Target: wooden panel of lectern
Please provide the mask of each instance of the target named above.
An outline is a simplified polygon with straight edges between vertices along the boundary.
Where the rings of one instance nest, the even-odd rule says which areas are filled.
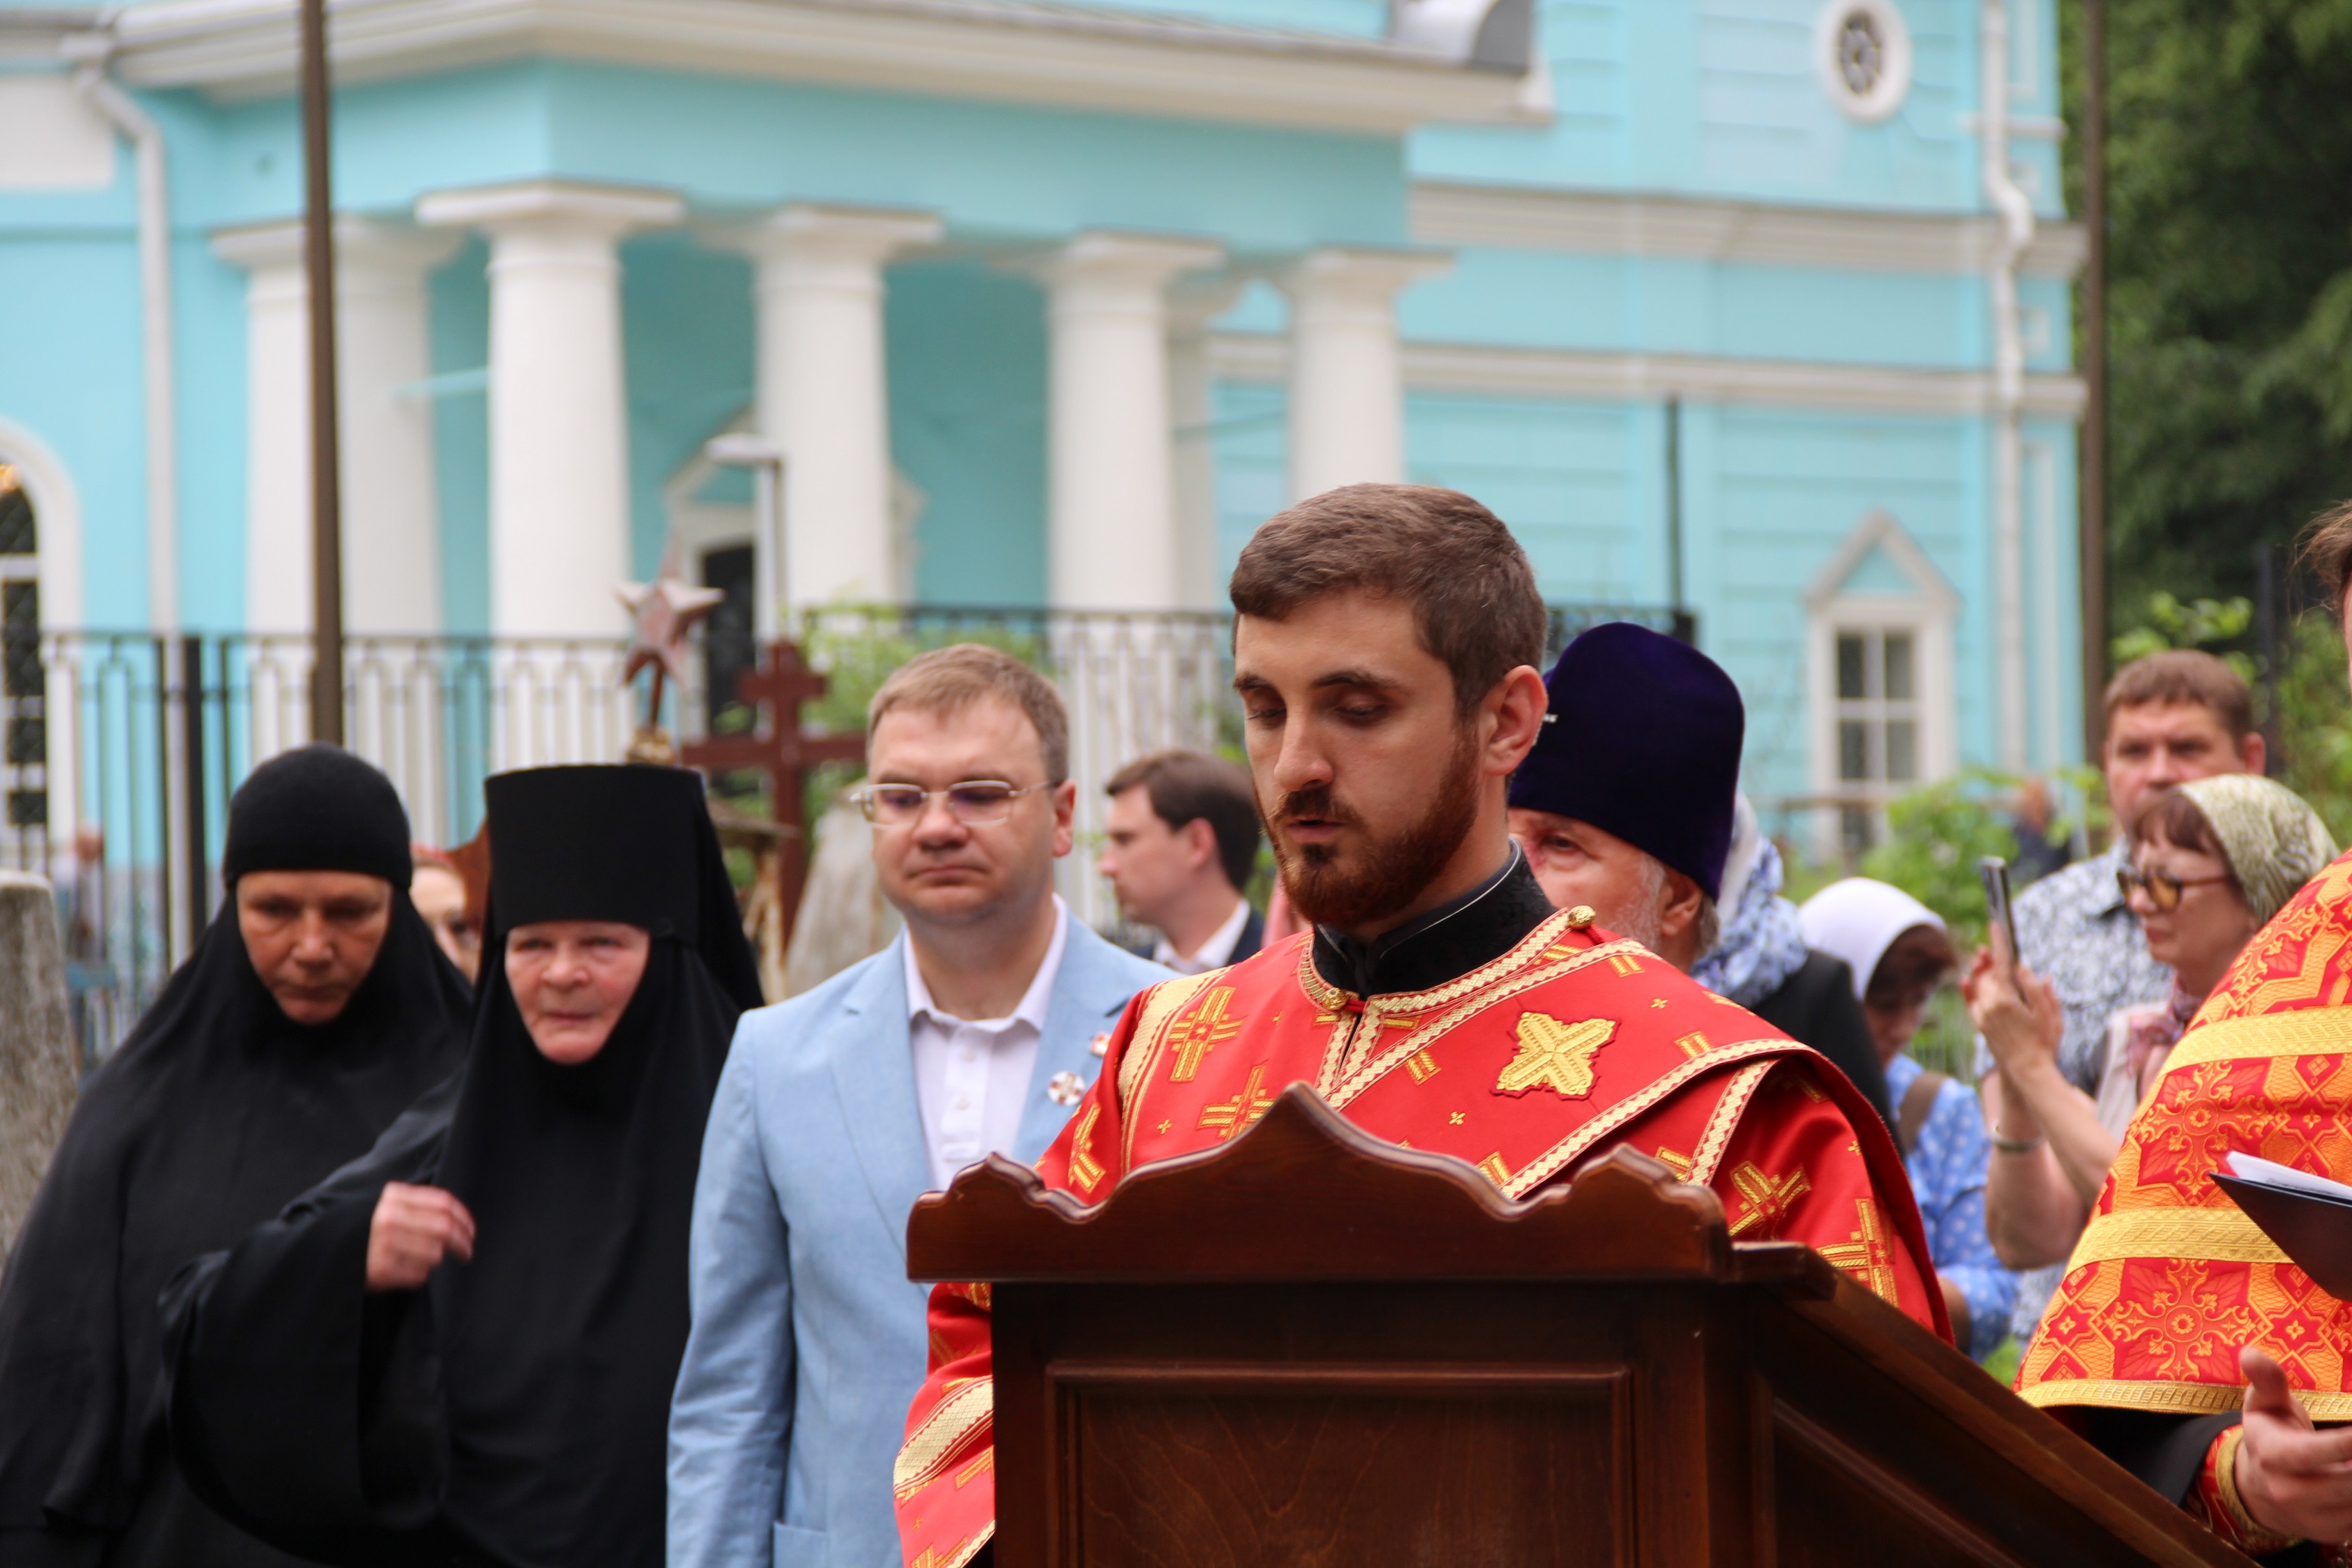
[[[1803,1246],[1731,1243],[1717,1199],[1623,1149],[1565,1186],[1515,1204],[1465,1165],[1374,1141],[1295,1085],[1255,1128],[1221,1149],[1140,1172],[1094,1209],[997,1158],[919,1205],[908,1224],[911,1276],[993,1284],[996,1568],[1681,1568],[1685,1565],[2236,1564],[2247,1562],[2132,1477]]]

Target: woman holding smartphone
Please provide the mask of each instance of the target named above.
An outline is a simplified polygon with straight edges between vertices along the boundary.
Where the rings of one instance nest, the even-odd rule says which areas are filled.
[[[2001,1193],[1990,1238],[2005,1265],[2021,1269],[2066,1260],[2136,1110],[2158,1076],[2172,1045],[2247,942],[2336,851],[2313,808],[2290,791],[2260,775],[2229,774],[2193,781],[2157,795],[2131,828],[2132,867],[2118,873],[2127,905],[2139,920],[2152,956],[2173,969],[2173,989],[2165,1003],[2119,1011],[2110,1022],[2107,1063],[2095,1098],[2075,1087],[2058,1069],[2061,1007],[2049,984],[2012,962],[2000,935],[1978,955],[1962,984],[1975,1023],[2000,1070],[1985,1087],[1986,1117],[1993,1142],[1990,1185]]]

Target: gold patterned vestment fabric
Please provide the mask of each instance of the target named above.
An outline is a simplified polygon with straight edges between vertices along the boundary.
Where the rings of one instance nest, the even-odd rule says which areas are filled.
[[[2192,1414],[2234,1409],[2243,1397],[2237,1353],[2250,1343],[2275,1357],[2307,1408],[2319,1419],[2352,1419],[2352,1309],[2319,1289],[2209,1178],[2239,1150],[2339,1181],[2352,1174],[2352,855],[2329,864],[2255,936],[2192,1020],[2129,1127],[2062,1283],[2021,1363],[2018,1392],[2043,1407],[2102,1406]]]

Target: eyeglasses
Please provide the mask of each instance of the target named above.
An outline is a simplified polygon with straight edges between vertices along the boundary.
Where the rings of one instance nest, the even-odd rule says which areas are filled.
[[[2135,867],[2119,867],[2116,874],[2122,895],[2127,900],[2135,890],[2145,889],[2154,908],[2159,911],[2169,911],[2179,907],[2184,889],[2230,882],[2231,879],[2226,875],[2183,879],[2162,871],[2143,871]]]
[[[914,824],[924,816],[932,798],[944,798],[950,816],[966,826],[995,825],[1008,820],[1018,797],[1055,787],[1045,784],[1018,788],[1004,781],[979,780],[963,782],[938,790],[925,790],[910,784],[865,784],[851,793],[868,822],[878,826],[903,826]]]

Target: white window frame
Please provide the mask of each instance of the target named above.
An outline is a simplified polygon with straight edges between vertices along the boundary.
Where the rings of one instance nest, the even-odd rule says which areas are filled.
[[[34,507],[38,532],[34,571],[39,587],[39,612],[45,635],[53,629],[79,629],[82,620],[82,510],[77,484],[57,452],[29,428],[0,415],[0,461],[13,466]],[[79,817],[77,706],[73,674],[68,660],[51,659],[46,681],[46,754],[40,783],[47,795],[47,839],[52,857],[71,846]],[[12,837],[5,849],[5,863],[15,865],[23,847]],[[15,834],[5,824],[5,808],[0,808],[0,834]]]
[[[1819,808],[1815,830],[1817,847],[1833,857],[1842,849],[1839,812],[1847,805],[1872,809],[1883,834],[1885,805],[1891,797],[1948,777],[1958,769],[1955,628],[1960,602],[1958,595],[1893,515],[1882,510],[1869,512],[1848,535],[1807,591],[1809,727],[1811,775]],[[1897,786],[1881,783],[1856,787],[1840,777],[1836,642],[1840,631],[1906,632],[1914,637],[1918,776]],[[1883,551],[1912,585],[1912,593],[1846,589],[1848,579],[1874,552]]]

